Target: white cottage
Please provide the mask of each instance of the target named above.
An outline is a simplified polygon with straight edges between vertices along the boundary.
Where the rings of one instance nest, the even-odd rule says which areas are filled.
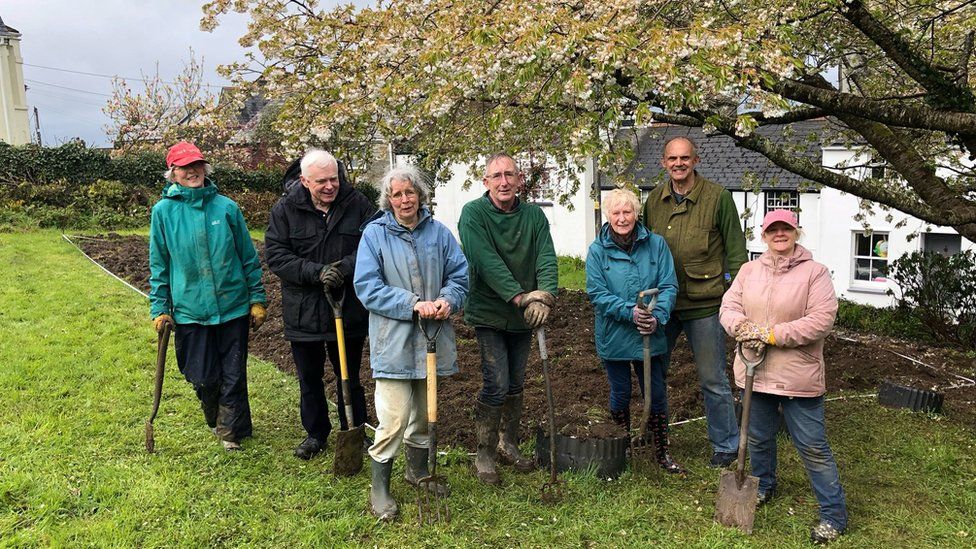
[[[676,135],[689,136],[698,144],[700,158],[698,173],[730,189],[740,213],[751,212],[742,219],[750,256],[755,258],[765,249],[757,230],[765,213],[772,209],[789,208],[797,211],[803,233],[802,244],[811,250],[815,258],[830,269],[838,296],[855,302],[877,306],[892,305],[895,299],[886,292],[895,285],[886,278],[889,262],[903,254],[922,249],[950,253],[976,248],[976,244],[962,238],[953,228],[932,226],[916,218],[897,212],[878,211],[861,222],[855,219],[860,211],[858,198],[829,188],[818,189],[800,177],[774,165],[760,154],[736,146],[733,140],[721,135],[705,135],[701,129],[662,125],[644,128],[628,128],[621,131],[620,138],[632,140],[637,152],[630,170],[641,185],[642,199],[663,177],[660,161],[664,141]],[[549,220],[557,254],[582,258],[603,221],[598,206],[591,197],[595,187],[604,192],[612,188],[590,160],[585,160],[579,191],[571,198],[572,210],[550,201],[539,201]],[[791,139],[797,153],[818,160],[827,168],[848,171],[842,166],[861,164],[855,151],[807,137],[823,135],[824,120],[795,123],[788,132],[773,126],[760,128],[760,133],[776,140]],[[457,235],[457,224],[463,204],[482,195],[486,188],[478,180],[465,190],[468,166],[454,166],[452,179],[436,189],[435,216]],[[865,176],[870,168],[853,168],[855,176]]]

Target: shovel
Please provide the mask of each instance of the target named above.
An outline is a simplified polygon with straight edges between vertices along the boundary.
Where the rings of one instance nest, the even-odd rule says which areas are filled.
[[[450,513],[445,497],[437,490],[437,486],[445,484],[444,478],[436,473],[437,459],[437,369],[436,340],[443,324],[438,321],[436,330],[431,336],[425,327],[423,318],[418,317],[418,323],[427,343],[426,356],[427,411],[428,427],[428,475],[417,480],[418,497],[418,515],[420,523],[432,524],[442,520],[450,522]]]
[[[148,453],[153,453],[155,447],[153,422],[157,416],[160,404],[162,387],[163,383],[166,355],[172,324],[164,321],[162,329],[158,336],[157,349],[157,358],[155,376],[154,396],[152,412],[145,426],[145,447]]]
[[[349,377],[343,324],[342,319],[342,308],[345,297],[344,288],[340,293],[338,301],[333,297],[330,291],[326,288],[324,293],[332,309],[335,322],[338,350],[340,359],[340,389],[343,396],[347,429],[341,429],[337,434],[334,461],[334,475],[339,476],[355,476],[363,467],[363,449],[365,438],[365,427],[362,425],[353,427],[353,420],[352,401],[349,386]]]
[[[746,376],[739,436],[737,466],[735,471],[725,470],[721,471],[714,519],[722,525],[737,527],[748,534],[752,533],[756,510],[759,479],[754,476],[745,474],[745,457],[755,369],[765,361],[765,347],[759,352],[755,361],[750,361],[745,355],[741,341],[737,346],[737,354],[746,366]]]
[[[556,434],[554,402],[548,364],[548,357],[544,327],[540,327],[535,331],[538,343],[543,370],[548,413],[549,432],[550,478],[542,487],[542,502],[547,503],[556,503],[562,499],[562,492],[557,475],[556,450]]]
[[[632,473],[642,475],[646,475],[659,471],[653,446],[647,439],[647,426],[649,421],[652,403],[651,390],[651,334],[643,335],[643,409],[638,436],[630,438],[630,445],[632,464]],[[658,300],[659,288],[643,290],[637,294],[637,306],[644,310],[653,310]]]

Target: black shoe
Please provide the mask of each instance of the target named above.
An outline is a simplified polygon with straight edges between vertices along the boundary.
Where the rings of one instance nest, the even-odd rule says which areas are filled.
[[[326,450],[326,443],[316,438],[309,436],[294,450],[294,455],[300,459],[309,460],[316,455]]]
[[[775,488],[771,488],[765,491],[758,491],[756,500],[757,502],[757,507],[761,506],[767,503],[774,497],[775,493]]]
[[[714,452],[708,465],[713,468],[725,468],[737,460],[737,453],[721,452]]]

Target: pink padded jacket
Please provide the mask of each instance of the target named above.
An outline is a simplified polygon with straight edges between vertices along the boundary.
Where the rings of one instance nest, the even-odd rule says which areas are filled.
[[[825,394],[825,380],[823,350],[824,340],[834,324],[838,305],[830,274],[825,266],[812,260],[810,251],[797,243],[793,255],[787,258],[779,258],[767,251],[757,259],[744,264],[729,290],[725,293],[720,311],[720,320],[727,333],[734,334],[736,325],[747,319],[761,326],[772,327],[776,346],[768,345],[765,363],[756,370],[754,391],[787,396],[814,397]],[[734,367],[736,383],[741,389],[745,383],[745,367],[736,355]]]

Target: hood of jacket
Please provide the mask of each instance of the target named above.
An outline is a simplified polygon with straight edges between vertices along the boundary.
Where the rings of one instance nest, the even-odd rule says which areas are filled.
[[[623,252],[612,239],[612,229],[609,222],[604,222],[600,230],[599,239],[600,244],[606,248],[614,248]],[[635,225],[635,231],[636,233],[634,241],[635,245],[649,238],[650,231],[643,224],[638,221]]]
[[[361,230],[371,223],[381,226],[389,232],[400,235],[410,231],[396,220],[394,213],[389,210],[378,210],[375,214],[362,225]],[[426,206],[421,206],[418,212],[419,221],[412,231],[418,230],[432,219],[432,215]]]
[[[297,208],[312,211],[317,211],[312,201],[310,192],[300,181],[292,186],[284,193],[285,201]],[[343,208],[353,195],[354,187],[347,181],[344,171],[340,169],[338,174],[339,182],[339,189],[336,197],[332,206]]]
[[[218,193],[218,189],[211,179],[205,178],[204,185],[196,188],[186,187],[174,182],[169,182],[163,189],[160,196],[164,199],[180,200],[190,205],[202,204],[203,201],[211,198]]]
[[[762,265],[776,273],[783,273],[792,269],[802,263],[813,260],[812,254],[808,249],[797,243],[794,248],[793,253],[787,257],[781,257],[774,254],[767,250],[760,256],[759,260]]]

